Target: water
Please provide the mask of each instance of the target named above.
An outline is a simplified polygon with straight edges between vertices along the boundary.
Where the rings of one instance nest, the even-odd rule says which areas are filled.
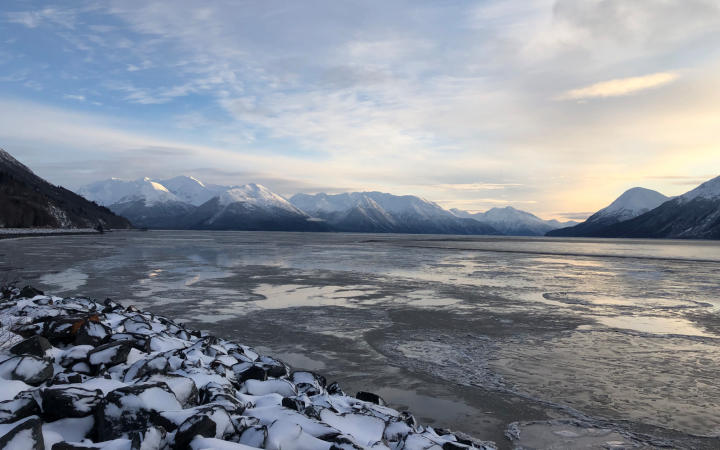
[[[120,300],[260,348],[298,367],[315,370],[339,381],[346,391],[367,390],[378,392],[395,407],[411,409],[421,420],[509,445],[502,434],[513,421],[541,421],[524,426],[522,436],[540,446],[547,438],[615,441],[633,431],[669,439],[675,446],[717,448],[719,440],[691,437],[720,435],[720,346],[720,288],[717,273],[720,268],[720,242],[619,240],[229,232],[123,232],[97,236],[55,236],[0,241],[0,280],[21,280],[58,295],[83,294]],[[598,427],[580,430],[564,423],[565,419],[578,419]]]

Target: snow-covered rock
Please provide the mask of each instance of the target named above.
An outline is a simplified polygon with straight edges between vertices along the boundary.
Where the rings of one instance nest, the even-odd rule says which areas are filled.
[[[356,398],[345,395],[336,383],[328,385],[324,377],[308,371],[293,371],[281,360],[259,354],[249,347],[188,329],[170,320],[107,300],[101,303],[85,298],[57,298],[26,289],[29,298],[20,295],[20,289],[4,289],[0,312],[15,324],[10,330],[26,338],[21,344],[0,352],[0,381],[5,398],[0,399],[0,448],[52,448],[56,450],[86,448],[115,449],[314,449],[361,449],[494,448],[492,444],[464,439],[460,435],[420,426],[411,414],[390,409],[378,395],[362,392]],[[84,344],[89,331],[105,343],[96,346]]]

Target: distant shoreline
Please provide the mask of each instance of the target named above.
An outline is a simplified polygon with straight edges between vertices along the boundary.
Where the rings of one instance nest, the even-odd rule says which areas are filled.
[[[51,229],[45,228],[0,228],[0,239],[6,239],[26,237],[54,236],[61,235],[99,234],[101,234],[96,230],[91,228],[83,229],[59,229],[55,228]]]

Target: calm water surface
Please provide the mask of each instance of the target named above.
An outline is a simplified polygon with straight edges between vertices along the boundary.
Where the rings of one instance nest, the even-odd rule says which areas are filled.
[[[720,435],[720,259],[720,243],[688,241],[615,240],[340,234],[151,231],[113,233],[102,236],[55,236],[0,241],[0,280],[27,282],[55,294],[111,297],[254,346],[283,358],[293,366],[319,371],[336,380],[350,393],[361,389],[379,392],[395,407],[411,409],[422,421],[453,428],[508,445],[503,436],[508,423],[571,418],[626,433],[650,434],[679,446],[718,448],[718,439],[692,437]],[[557,430],[526,424],[526,436],[546,436]]]

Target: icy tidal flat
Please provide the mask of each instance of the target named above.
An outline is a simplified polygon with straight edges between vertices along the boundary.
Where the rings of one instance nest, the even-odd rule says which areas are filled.
[[[627,439],[645,435],[680,448],[717,448],[720,429],[720,387],[714,380],[720,366],[719,288],[716,275],[720,262],[720,245],[713,242],[498,238],[285,233],[131,232],[97,236],[60,236],[0,242],[0,274],[63,295],[84,294],[130,303],[224,337],[257,346],[297,367],[320,371],[351,391],[370,390],[381,394],[393,407],[410,409],[425,423],[460,430],[509,448],[513,445],[505,435],[519,429],[522,445],[531,446],[530,438],[599,439],[619,433]],[[569,424],[579,420],[588,427],[582,429]]]

